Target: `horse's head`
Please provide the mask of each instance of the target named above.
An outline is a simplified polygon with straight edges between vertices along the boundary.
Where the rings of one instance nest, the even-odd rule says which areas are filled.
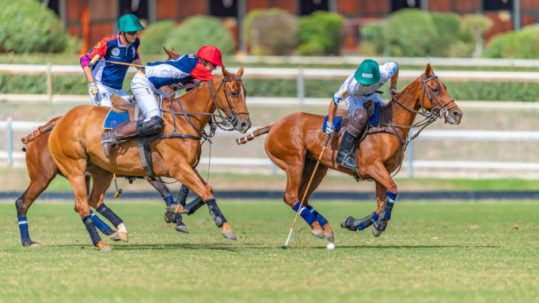
[[[236,73],[229,73],[223,66],[222,70],[223,76],[215,78],[210,84],[214,89],[214,94],[217,96],[213,98],[215,107],[223,112],[226,117],[225,117],[222,122],[229,124],[236,130],[244,134],[251,126],[251,123],[246,103],[246,91],[241,78],[244,71],[243,67],[240,67]]]
[[[446,87],[434,73],[430,64],[427,64],[424,74],[421,75],[420,79],[422,87],[417,97],[419,101],[419,106],[426,110],[431,112],[440,117],[444,117],[446,123],[453,124],[459,124],[463,115],[462,111],[447,91]]]

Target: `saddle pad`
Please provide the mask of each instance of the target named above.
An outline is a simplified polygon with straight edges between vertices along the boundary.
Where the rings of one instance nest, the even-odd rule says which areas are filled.
[[[334,129],[337,134],[341,128],[342,122],[343,119],[340,117],[334,117],[333,122]],[[323,122],[322,131],[324,132],[326,131],[328,116],[326,115]]]
[[[103,126],[104,129],[112,129],[124,122],[129,120],[129,113],[127,112],[115,112],[111,109],[110,109],[104,121]]]
[[[379,124],[381,109],[381,104],[380,104],[377,102],[372,102],[374,103],[374,107],[372,111],[372,113],[369,119],[368,126],[375,126]]]

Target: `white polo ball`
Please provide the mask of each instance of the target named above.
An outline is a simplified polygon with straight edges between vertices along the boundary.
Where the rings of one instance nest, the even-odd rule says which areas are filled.
[[[326,247],[328,250],[332,250],[335,249],[335,244],[330,242],[331,243],[328,243]]]

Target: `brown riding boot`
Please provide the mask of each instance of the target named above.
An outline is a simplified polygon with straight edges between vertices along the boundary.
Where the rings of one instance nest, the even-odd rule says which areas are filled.
[[[138,133],[137,128],[137,121],[128,121],[121,124],[113,129],[109,132],[104,133],[101,138],[103,151],[106,157],[109,158],[111,150],[118,145],[119,141],[131,138],[137,136]]]

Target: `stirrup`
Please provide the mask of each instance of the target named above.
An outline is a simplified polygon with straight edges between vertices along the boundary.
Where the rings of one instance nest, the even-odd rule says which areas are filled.
[[[354,170],[357,170],[358,166],[356,162],[354,160],[355,153],[350,153],[352,154],[348,154],[343,157],[342,161],[338,162],[339,165],[346,168]],[[352,158],[351,159],[351,160],[348,159]]]
[[[110,154],[113,148],[117,146],[117,141],[113,135],[109,132],[104,134],[103,134],[101,138],[102,149],[107,159],[108,158],[110,157]]]

